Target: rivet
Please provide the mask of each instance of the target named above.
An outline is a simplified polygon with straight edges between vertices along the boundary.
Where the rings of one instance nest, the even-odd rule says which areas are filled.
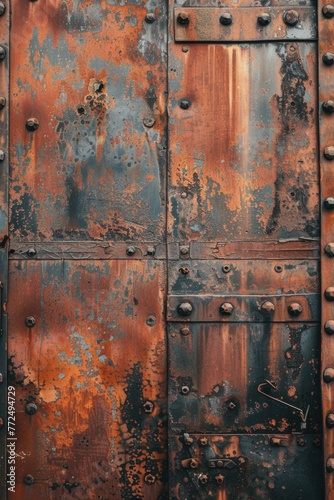
[[[5,59],[6,55],[6,51],[4,47],[2,46],[0,46],[0,60],[1,60]]]
[[[186,336],[190,334],[190,329],[187,327],[183,327],[180,329],[180,333],[184,336]]]
[[[297,23],[298,25],[299,17],[298,12],[295,10],[289,10],[284,13],[283,18],[284,23],[290,26],[295,26]]]
[[[334,470],[334,458],[331,457],[327,459],[326,464],[326,468],[327,472],[333,472]]]
[[[334,333],[334,320],[328,320],[324,325],[324,329],[325,331],[328,335],[333,335]]]
[[[133,256],[135,254],[136,250],[137,249],[133,246],[129,246],[126,250],[126,254],[129,256]]]
[[[302,312],[302,306],[298,303],[293,303],[288,305],[288,312],[290,315],[295,317],[300,315]]]
[[[323,55],[322,59],[324,63],[324,64],[329,66],[333,65],[334,61],[334,54],[329,52],[327,52]]]
[[[148,316],[146,320],[146,324],[151,327],[155,326],[156,324],[156,319],[153,315],[149,315],[151,316]]]
[[[35,327],[36,322],[35,318],[33,316],[29,316],[25,318],[25,323],[27,327],[32,328],[34,325]]]
[[[208,476],[205,474],[201,474],[199,477],[199,481],[201,484],[205,484],[208,483]]]
[[[221,314],[224,315],[231,315],[234,309],[234,306],[230,303],[227,302],[222,304],[221,305],[219,309]]]
[[[332,18],[334,15],[334,5],[332,4],[327,4],[322,8],[322,12],[324,16],[324,17],[328,18]]]
[[[261,306],[261,310],[265,313],[271,313],[275,311],[275,305],[271,302],[269,301],[265,301]]]
[[[25,412],[29,415],[33,415],[37,413],[38,409],[37,405],[34,403],[28,403],[25,407]]]
[[[203,437],[199,439],[199,444],[202,446],[207,446],[208,442],[208,439],[205,437]]]
[[[153,127],[155,123],[155,119],[151,116],[146,116],[143,121],[144,125],[148,128],[149,128]]]
[[[192,313],[193,309],[193,307],[189,302],[185,302],[180,304],[179,304],[177,308],[178,314],[180,314],[182,316],[188,316]]]
[[[222,267],[222,271],[225,273],[229,273],[231,270],[231,266],[229,265],[223,265]]]
[[[190,468],[195,469],[199,467],[199,461],[196,459],[191,459],[189,466],[190,464]]]
[[[331,428],[334,427],[334,413],[328,413],[326,419],[326,423],[327,427]]]
[[[189,25],[189,21],[190,22],[188,14],[186,12],[182,12],[178,14],[177,19],[178,24],[185,26]]]
[[[329,210],[330,210],[334,209],[334,197],[327,197],[324,201],[324,207]]]
[[[327,160],[333,160],[334,158],[334,146],[329,146],[325,147],[323,152],[324,156]]]
[[[23,480],[24,484],[28,485],[32,485],[33,484],[35,480],[33,476],[30,474],[26,474],[28,475],[25,475]]]
[[[215,481],[216,479],[217,484],[222,484],[224,482],[225,478],[222,474],[218,474],[220,475],[215,476]]]
[[[275,272],[280,273],[282,272],[283,268],[283,266],[281,265],[278,265],[274,266],[274,268]]]
[[[185,46],[182,47],[182,52],[186,53],[189,52],[189,47]]]
[[[147,248],[147,255],[154,256],[155,254],[155,247],[151,246]]]
[[[189,394],[190,390],[191,389],[187,386],[182,386],[181,391],[181,393],[185,395]]]
[[[3,109],[5,107],[6,103],[6,98],[2,96],[0,96],[0,109]]]
[[[334,102],[333,100],[329,100],[322,103],[322,107],[323,111],[327,113],[328,114],[332,114],[334,111]]]
[[[77,108],[77,111],[79,115],[81,115],[85,114],[85,107],[83,105],[79,105]]]
[[[306,441],[304,437],[299,437],[297,440],[297,444],[298,446],[302,446],[302,447],[306,445]]]
[[[187,446],[191,446],[193,444],[194,440],[194,439],[188,436],[188,437],[185,438],[185,443]]]
[[[333,287],[328,287],[325,291],[325,298],[329,301],[334,301],[334,287],[332,286]]]
[[[147,13],[146,18],[145,16],[145,21],[150,24],[154,23],[155,21],[155,15],[152,13]]]
[[[181,194],[181,198],[185,199],[186,197],[187,199],[187,192],[182,192]]]
[[[262,26],[265,26],[269,24],[271,21],[271,17],[269,13],[263,13],[259,15],[257,21],[258,19],[258,23]]]
[[[324,251],[329,257],[333,257],[334,255],[334,243],[331,242],[331,243],[326,244],[324,250]]]
[[[187,246],[181,246],[180,248],[180,252],[182,255],[186,255],[189,254],[189,247]]]
[[[0,16],[1,16],[5,13],[6,9],[6,7],[4,3],[2,2],[0,2]]]
[[[33,257],[37,255],[35,254],[37,253],[35,249],[34,248],[30,248],[29,250],[28,248],[27,254],[29,257]]]
[[[180,107],[185,110],[190,108],[191,104],[190,100],[186,99],[182,99],[180,102]]]
[[[35,131],[37,130],[39,126],[39,120],[33,117],[31,118],[29,118],[26,122],[26,127],[28,131]]]
[[[225,26],[231,25],[233,20],[232,17],[231,13],[227,12],[224,12],[220,17],[219,19],[221,24]]]
[[[0,161],[4,161],[5,157],[5,152],[2,150],[0,150]]]
[[[148,400],[144,402],[143,406],[144,412],[148,414],[152,413],[154,408],[154,404],[150,401]]]
[[[334,369],[329,367],[330,368],[326,368],[323,373],[323,378],[326,383],[331,383],[334,379]]]

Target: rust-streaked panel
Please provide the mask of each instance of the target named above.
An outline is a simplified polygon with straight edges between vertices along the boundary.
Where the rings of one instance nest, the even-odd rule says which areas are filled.
[[[11,192],[10,208],[12,240],[46,241],[57,240],[163,240],[165,223],[165,164],[166,148],[164,131],[166,126],[165,99],[166,83],[165,54],[166,27],[165,6],[162,1],[152,7],[144,1],[134,2],[87,1],[83,3],[68,0],[60,2],[23,2],[13,8],[11,30],[12,47],[11,58]],[[35,131],[26,130],[26,122],[31,116],[39,120],[39,128]],[[148,11],[154,14],[157,22],[149,23],[144,20]]]
[[[166,478],[166,386],[165,329],[163,315],[163,305],[165,290],[165,264],[157,262],[96,261],[92,262],[35,262],[11,261],[8,311],[12,328],[9,337],[9,379],[17,394],[17,483],[16,494],[21,498],[45,499],[72,498],[92,499],[113,497],[118,499],[163,497]],[[37,404],[37,412],[32,415],[26,413],[28,403]],[[33,485],[24,485],[23,480],[28,473],[36,479]],[[24,322],[29,315],[35,317],[36,325],[29,328]],[[146,477],[148,473],[154,477],[151,485]]]

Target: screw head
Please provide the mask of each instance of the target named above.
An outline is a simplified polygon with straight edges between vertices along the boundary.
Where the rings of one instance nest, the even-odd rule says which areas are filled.
[[[25,407],[25,412],[29,415],[35,415],[38,410],[38,408],[36,404],[34,403],[28,403]]]
[[[144,412],[148,414],[152,413],[154,408],[154,404],[150,401],[148,400],[144,402],[143,406]]]
[[[147,13],[146,18],[145,16],[145,21],[150,24],[154,23],[155,21],[155,15],[152,13]]]
[[[334,54],[329,52],[327,52],[323,55],[322,59],[324,63],[324,64],[329,66],[333,65],[334,61]]]
[[[6,103],[6,98],[2,96],[0,96],[0,109],[3,109],[5,107]]]
[[[29,316],[25,318],[25,323],[28,328],[33,328],[31,327],[35,326],[36,322],[35,318],[33,316]]]
[[[201,484],[205,484],[208,483],[208,476],[205,474],[203,474],[199,476],[199,481]]]
[[[299,316],[302,312],[302,306],[298,303],[293,303],[288,305],[288,312],[291,316],[295,317]]]
[[[151,316],[148,316],[146,320],[146,324],[151,327],[155,326],[156,324],[156,319],[153,315],[149,315]]]
[[[223,12],[219,19],[219,20],[222,25],[227,26],[232,24],[233,20],[231,13],[227,12]]]
[[[189,25],[190,20],[188,14],[186,12],[182,12],[178,14],[177,19],[178,24],[185,26]]]
[[[0,2],[0,16],[1,16],[5,13],[6,9],[6,7],[4,3],[2,2]]]
[[[217,484],[222,484],[224,482],[225,478],[222,474],[218,474],[220,475],[215,476],[215,481],[216,479]]]
[[[325,147],[323,152],[324,156],[327,160],[333,160],[334,158],[334,146],[329,146]]]
[[[26,122],[26,127],[28,131],[32,131],[32,132],[37,130],[39,126],[39,122],[37,118],[31,117],[33,118],[29,118]]]
[[[180,304],[179,304],[177,308],[177,311],[179,315],[184,316],[188,316],[192,313],[193,309],[193,306],[188,302],[184,302]]]
[[[332,114],[334,111],[334,101],[332,100],[328,100],[322,103],[322,108],[324,112],[328,114]]]
[[[289,10],[284,13],[283,18],[284,23],[288,25],[289,26],[294,26],[298,24],[299,18],[298,12],[295,10]]]
[[[1,60],[5,59],[6,55],[6,49],[2,46],[0,46],[0,60]]]
[[[180,101],[180,105],[181,109],[182,109],[186,110],[190,108],[191,104],[191,103],[189,99],[183,99]]]
[[[268,301],[266,301],[261,305],[261,309],[264,313],[268,313],[269,314],[274,312],[275,310],[275,306],[272,302]]]
[[[326,244],[324,250],[324,251],[329,257],[333,257],[334,255],[334,243],[330,242],[331,243]]]
[[[190,329],[187,327],[182,327],[180,331],[183,336],[186,336],[190,334]]]
[[[33,484],[35,480],[33,476],[30,474],[26,474],[28,475],[25,475],[23,480],[24,484],[28,485],[32,485]]]
[[[332,4],[327,4],[322,8],[322,12],[324,16],[324,17],[328,18],[332,18],[334,15],[334,5]]]
[[[325,298],[329,301],[334,301],[334,287],[328,287],[325,291]]]
[[[326,383],[331,383],[334,379],[334,369],[329,367],[325,369],[323,373],[323,378]]]
[[[30,257],[34,257],[36,254],[37,253],[35,249],[34,248],[30,248],[29,250],[28,248],[27,255]]]
[[[5,152],[2,150],[0,150],[0,161],[4,161],[5,157]]]
[[[143,121],[144,125],[148,128],[152,128],[154,126],[155,122],[155,120],[153,116],[149,116],[145,117]]]
[[[226,302],[226,303],[221,304],[220,309],[219,308],[221,314],[224,315],[231,315],[234,309],[234,306],[230,303]]]
[[[269,13],[261,13],[258,17],[258,23],[262,26],[267,26],[271,21],[271,17]]]
[[[129,256],[133,256],[135,254],[136,250],[137,249],[133,246],[129,246],[126,250],[126,254]]]
[[[334,427],[334,413],[329,413],[326,418],[326,423],[327,427],[331,428]]]
[[[324,207],[329,210],[330,210],[334,209],[334,199],[333,197],[329,197],[324,200]]]
[[[334,470],[334,458],[332,457],[331,457],[327,459],[326,464],[326,468],[327,472],[333,472]]]
[[[190,390],[191,389],[187,386],[182,386],[181,391],[181,393],[185,395],[189,394]]]
[[[324,328],[325,332],[329,335],[333,335],[334,333],[334,320],[329,320],[325,323]]]
[[[207,446],[208,442],[208,439],[205,437],[203,437],[199,439],[199,444],[202,446]]]

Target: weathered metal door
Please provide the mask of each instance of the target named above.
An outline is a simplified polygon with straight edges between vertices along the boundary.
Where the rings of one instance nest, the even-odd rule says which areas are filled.
[[[258,499],[332,499],[334,494],[334,410],[332,381],[334,377],[334,291],[333,262],[334,157],[333,132],[334,6],[309,1],[267,1],[165,0],[50,1],[6,0],[0,3],[1,236],[0,253],[1,345],[2,491],[21,499]],[[8,355],[8,377],[4,369]]]

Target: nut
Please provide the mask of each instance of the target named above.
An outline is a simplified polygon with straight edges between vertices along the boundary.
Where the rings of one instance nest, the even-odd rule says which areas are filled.
[[[226,302],[226,303],[221,304],[220,309],[219,308],[221,314],[224,315],[231,315],[234,309],[234,306],[230,303]]]
[[[25,318],[25,325],[29,328],[31,328],[35,326],[36,322],[35,318],[33,316],[29,316]]]
[[[186,336],[190,334],[190,329],[187,327],[183,327],[180,329],[180,333],[184,336]]]
[[[184,316],[188,316],[192,313],[193,309],[193,306],[188,302],[184,302],[180,304],[179,304],[177,308],[177,311],[179,315]]]
[[[199,477],[199,481],[201,484],[205,484],[208,483],[208,479],[209,479],[207,475],[205,474],[201,474]]]
[[[191,389],[187,386],[182,386],[181,391],[181,393],[185,395],[189,394],[190,390]]]
[[[144,412],[148,414],[152,413],[154,408],[154,404],[151,401],[147,400],[149,401],[145,401],[143,405]]]

